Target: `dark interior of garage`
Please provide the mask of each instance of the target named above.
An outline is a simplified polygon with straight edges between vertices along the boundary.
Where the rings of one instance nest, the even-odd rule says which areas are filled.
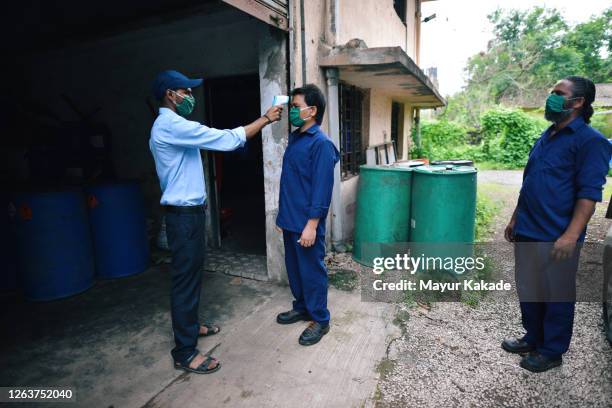
[[[221,247],[225,250],[265,255],[265,210],[263,168],[263,154],[261,137],[247,141],[244,147],[231,152],[216,152],[212,154],[214,162],[216,186],[218,193],[218,209],[220,227]],[[238,123],[246,123],[252,118],[257,117],[260,109],[259,82],[257,75],[227,77],[205,81],[205,98],[207,105],[208,123],[217,128],[229,128]]]

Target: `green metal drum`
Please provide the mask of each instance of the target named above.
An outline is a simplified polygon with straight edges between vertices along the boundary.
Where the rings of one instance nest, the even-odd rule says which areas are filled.
[[[353,259],[363,265],[372,266],[373,257],[395,256],[394,243],[405,243],[409,241],[410,223],[410,201],[413,170],[409,167],[375,166],[360,166],[360,175],[356,206],[353,253]]]
[[[412,242],[457,242],[470,243],[474,242],[476,205],[477,172],[474,167],[466,166],[422,166],[414,169],[412,189],[411,224],[410,238]]]

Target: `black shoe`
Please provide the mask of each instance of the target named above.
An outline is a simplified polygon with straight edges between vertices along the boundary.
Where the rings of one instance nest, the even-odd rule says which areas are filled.
[[[299,321],[305,321],[310,320],[308,314],[304,312],[294,311],[296,310],[289,310],[291,311],[284,312],[277,315],[277,323],[282,324],[290,324],[295,323]]]
[[[329,324],[323,326],[317,322],[312,322],[302,333],[299,339],[299,344],[306,346],[313,345],[319,342],[323,336],[329,332],[330,326]]]
[[[528,353],[535,350],[534,346],[521,339],[518,339],[514,337],[511,337],[504,340],[501,345],[503,349],[511,353],[515,353],[520,354]]]
[[[520,366],[525,369],[536,373],[543,372],[558,366],[562,365],[562,357],[552,358],[545,356],[537,352],[533,352],[521,359]]]

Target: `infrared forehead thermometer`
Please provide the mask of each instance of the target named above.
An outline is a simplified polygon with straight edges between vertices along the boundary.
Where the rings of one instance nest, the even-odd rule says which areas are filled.
[[[287,104],[289,103],[289,96],[285,95],[275,95],[273,99],[272,106],[275,106]]]

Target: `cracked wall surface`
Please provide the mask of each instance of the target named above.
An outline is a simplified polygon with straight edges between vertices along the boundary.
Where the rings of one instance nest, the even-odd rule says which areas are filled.
[[[284,251],[282,235],[276,228],[276,217],[278,213],[278,198],[283,155],[286,147],[289,129],[287,114],[283,114],[281,121],[265,127],[262,132],[265,202],[266,232],[266,245],[268,276],[273,281],[287,282],[287,276],[284,261]],[[286,35],[281,31],[271,27],[263,27],[260,34],[258,43],[261,109],[262,113],[270,108],[274,95],[287,95],[287,75]]]

